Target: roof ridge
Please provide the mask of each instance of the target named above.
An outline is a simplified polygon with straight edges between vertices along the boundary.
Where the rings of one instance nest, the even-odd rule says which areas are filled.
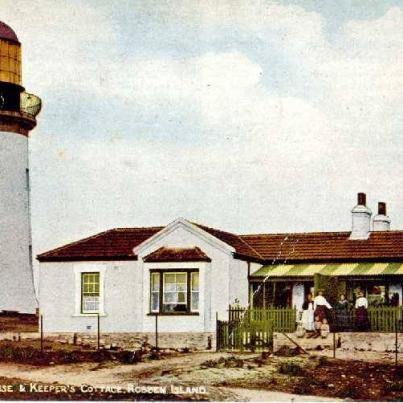
[[[109,230],[110,231],[121,231],[136,230],[140,230],[144,229],[149,230],[153,230],[162,229],[166,227],[164,226],[151,226],[149,227],[116,227]]]
[[[292,232],[270,233],[256,233],[242,234],[238,235],[241,237],[266,236],[281,236],[302,235],[308,235],[329,234],[349,234],[352,232],[350,231],[313,231],[311,232]],[[392,232],[390,231],[383,231],[386,232]],[[377,231],[375,232],[379,232],[381,231]]]
[[[240,235],[236,233],[225,231],[211,227],[210,227],[196,223],[192,223],[194,222],[191,223],[203,229],[204,228],[210,229],[218,232],[231,235],[237,238],[260,258],[263,259],[263,257],[259,252],[243,239],[242,239]]]
[[[253,251],[262,259],[263,259],[263,256],[253,247],[243,239],[240,235],[236,235],[239,239]]]

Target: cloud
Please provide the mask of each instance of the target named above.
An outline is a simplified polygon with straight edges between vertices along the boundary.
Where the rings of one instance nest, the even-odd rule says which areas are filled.
[[[349,211],[357,191],[368,191],[371,203],[382,197],[392,203],[390,210],[395,226],[403,226],[397,212],[403,208],[398,192],[403,147],[400,107],[402,102],[403,40],[402,10],[395,7],[378,19],[349,21],[331,41],[326,34],[326,21],[322,15],[297,7],[259,1],[141,2],[134,6],[142,8],[140,34],[130,36],[130,45],[122,36],[136,20],[128,18],[123,22],[108,14],[111,6],[95,7],[86,2],[45,1],[37,2],[12,2],[7,0],[0,5],[5,20],[17,30],[24,45],[25,77],[27,88],[43,95],[45,103],[38,128],[31,140],[35,233],[40,250],[113,226],[163,224],[178,216],[184,216],[210,225],[242,231],[333,230],[350,228]],[[149,50],[141,41],[151,36],[160,39],[161,48]],[[171,35],[175,39],[171,48],[164,38]]]

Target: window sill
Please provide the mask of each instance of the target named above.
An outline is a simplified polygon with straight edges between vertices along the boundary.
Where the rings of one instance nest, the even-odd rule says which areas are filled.
[[[97,317],[98,315],[97,313],[76,313],[71,316],[73,317]],[[104,313],[99,313],[100,318],[101,317],[106,317],[107,315],[107,314],[103,312]]]
[[[155,312],[151,312],[146,315],[148,316],[198,316],[201,314],[198,312],[174,312],[170,313],[166,312],[159,313]]]

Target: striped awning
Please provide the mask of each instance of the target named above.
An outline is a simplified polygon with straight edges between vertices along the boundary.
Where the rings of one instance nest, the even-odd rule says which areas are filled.
[[[343,263],[339,264],[277,264],[264,266],[250,276],[255,278],[270,277],[311,277],[318,273],[323,275],[338,276],[368,276],[391,275],[403,275],[403,263]]]

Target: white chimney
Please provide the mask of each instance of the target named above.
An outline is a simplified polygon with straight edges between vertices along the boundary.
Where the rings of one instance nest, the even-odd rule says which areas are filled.
[[[391,221],[386,212],[386,203],[382,202],[378,202],[378,214],[374,217],[373,222],[373,231],[389,231],[390,229],[390,225]]]
[[[352,230],[350,236],[350,240],[364,240],[368,239],[370,232],[370,227],[371,217],[372,213],[370,209],[366,207],[366,193],[358,193],[358,204],[352,210]]]

